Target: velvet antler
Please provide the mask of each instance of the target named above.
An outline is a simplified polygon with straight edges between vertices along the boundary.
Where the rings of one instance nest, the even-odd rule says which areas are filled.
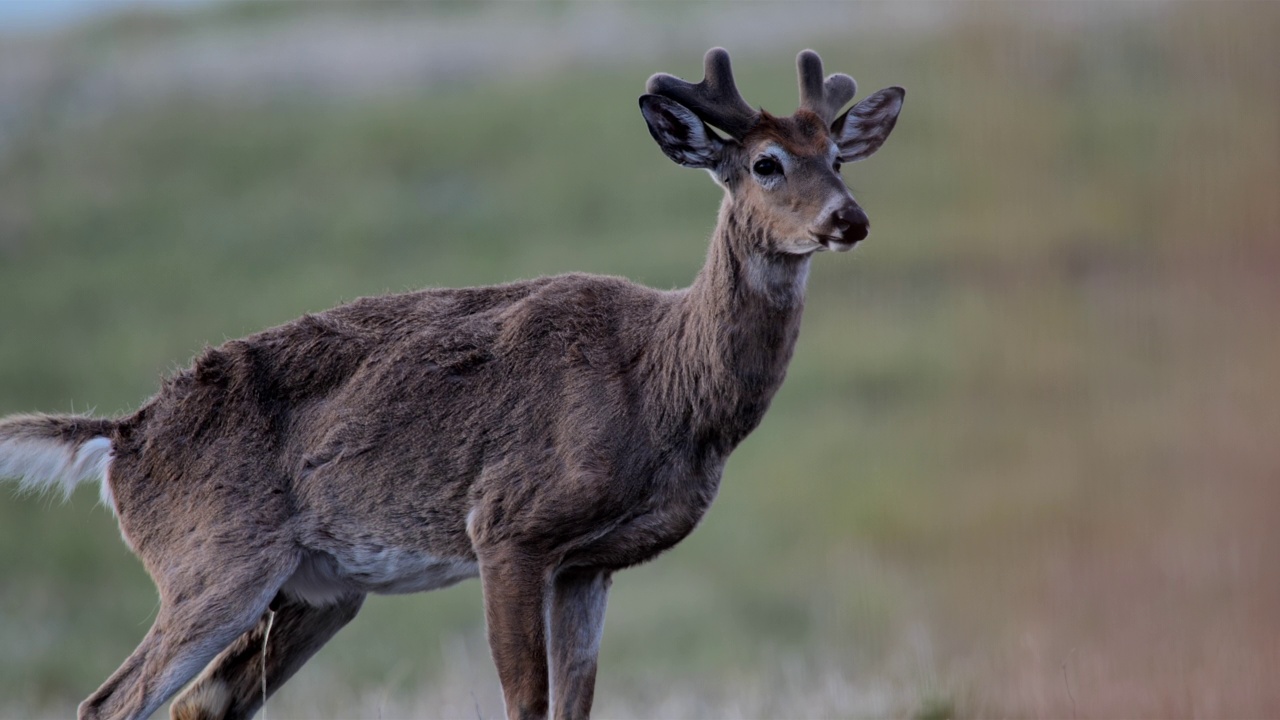
[[[841,108],[855,96],[857,85],[853,78],[845,74],[836,73],[826,77],[824,82],[822,61],[816,52],[805,49],[797,55],[797,62],[800,90],[800,106],[817,114],[829,126],[837,117]]]
[[[704,79],[695,85],[665,73],[654,74],[647,82],[647,92],[669,98],[692,110],[699,118],[723,130],[736,139],[741,139],[757,121],[759,113],[748,104],[735,87],[728,51],[718,47],[707,51],[704,60]]]

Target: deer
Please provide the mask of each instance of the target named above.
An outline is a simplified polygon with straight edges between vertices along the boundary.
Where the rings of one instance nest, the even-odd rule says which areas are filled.
[[[80,719],[146,719],[185,687],[169,707],[173,720],[247,719],[358,612],[367,594],[429,591],[479,576],[487,635],[508,719],[589,717],[607,600],[613,573],[652,559],[691,534],[717,494],[727,456],[756,428],[781,385],[797,342],[810,266],[818,251],[848,251],[869,235],[869,220],[840,176],[841,164],[865,159],[881,147],[894,127],[906,92],[897,86],[878,91],[838,114],[856,96],[856,81],[842,73],[824,77],[820,55],[808,49],[797,55],[800,108],[784,118],[750,106],[736,88],[728,52],[714,47],[704,57],[704,79],[694,84],[661,72],[650,77],[638,105],[652,137],[671,161],[709,172],[724,193],[704,264],[688,288],[658,291],[611,275],[568,274],[483,287],[435,288],[361,299],[205,350],[127,417],[27,414],[0,419],[0,478],[17,478],[23,491],[72,490],[79,482],[99,483],[101,502],[117,516],[122,537],[153,579],[161,600],[153,624],[133,654],[77,710]]]

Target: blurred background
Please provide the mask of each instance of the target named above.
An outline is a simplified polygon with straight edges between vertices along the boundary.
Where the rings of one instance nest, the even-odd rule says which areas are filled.
[[[1280,3],[512,3],[94,2],[3,0],[0,4],[0,411],[129,413],[201,348],[364,295],[424,287],[487,284],[570,270],[617,274],[664,289],[688,284],[701,264],[721,193],[704,174],[675,167],[652,143],[635,104],[649,74],[661,70],[697,80],[707,47],[728,47],[745,97],[782,115],[796,107],[795,52],[810,46],[867,92],[896,83],[910,90],[899,125],[884,149],[844,173],[874,223],[873,236],[850,255],[817,257],[796,360],[769,416],[730,460],[719,500],[694,536],[655,562],[616,577],[603,644],[596,708],[605,717],[1256,717],[1280,715],[1280,280]],[[154,589],[89,487],[71,498],[17,497],[11,484],[0,490],[0,717],[64,717],[118,666],[146,631],[157,607]],[[270,717],[499,717],[503,711],[484,637],[478,582],[418,596],[378,597],[267,706]]]

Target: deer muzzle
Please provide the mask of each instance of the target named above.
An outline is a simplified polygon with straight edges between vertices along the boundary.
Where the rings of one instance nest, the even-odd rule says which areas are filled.
[[[855,203],[851,201],[834,210],[823,225],[823,231],[815,233],[815,237],[827,250],[846,251],[868,236],[870,224],[865,212]]]

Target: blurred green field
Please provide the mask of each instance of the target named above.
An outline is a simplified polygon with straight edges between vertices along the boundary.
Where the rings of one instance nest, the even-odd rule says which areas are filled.
[[[1280,508],[1280,336],[1273,317],[1280,291],[1280,11],[1274,3],[1161,4],[1127,12],[1096,6],[978,3],[949,8],[946,21],[861,33],[823,26],[815,3],[811,40],[830,69],[854,73],[864,93],[895,83],[909,88],[902,120],[882,152],[844,173],[874,223],[871,239],[850,255],[817,258],[797,357],[770,414],[730,461],[719,501],[693,537],[658,561],[616,577],[602,649],[599,714],[636,717],[1001,716],[1077,717],[1272,716],[1280,713],[1280,566],[1274,561]],[[203,347],[361,296],[421,287],[484,284],[571,270],[618,274],[662,288],[687,284],[700,266],[720,193],[704,174],[678,169],[653,146],[634,102],[654,70],[696,77],[702,48],[728,45],[745,96],[778,113],[795,107],[794,51],[696,25],[681,42],[698,50],[426,85],[418,92],[352,97],[328,94],[159,94],[101,113],[80,113],[62,94],[120,41],[198,42],[209,32],[284,26],[315,9],[244,4],[167,19],[143,13],[40,39],[54,66],[48,91],[12,111],[0,148],[0,411],[130,411]],[[0,491],[0,716],[62,715],[110,674],[143,635],[157,606],[151,585],[89,488],[65,503]],[[478,582],[440,592],[370,600],[361,614],[267,708],[271,717],[502,714],[484,643]],[[667,20],[634,5],[636,32],[660,36]],[[579,5],[554,5],[568,26]],[[752,4],[718,7],[728,21]]]

